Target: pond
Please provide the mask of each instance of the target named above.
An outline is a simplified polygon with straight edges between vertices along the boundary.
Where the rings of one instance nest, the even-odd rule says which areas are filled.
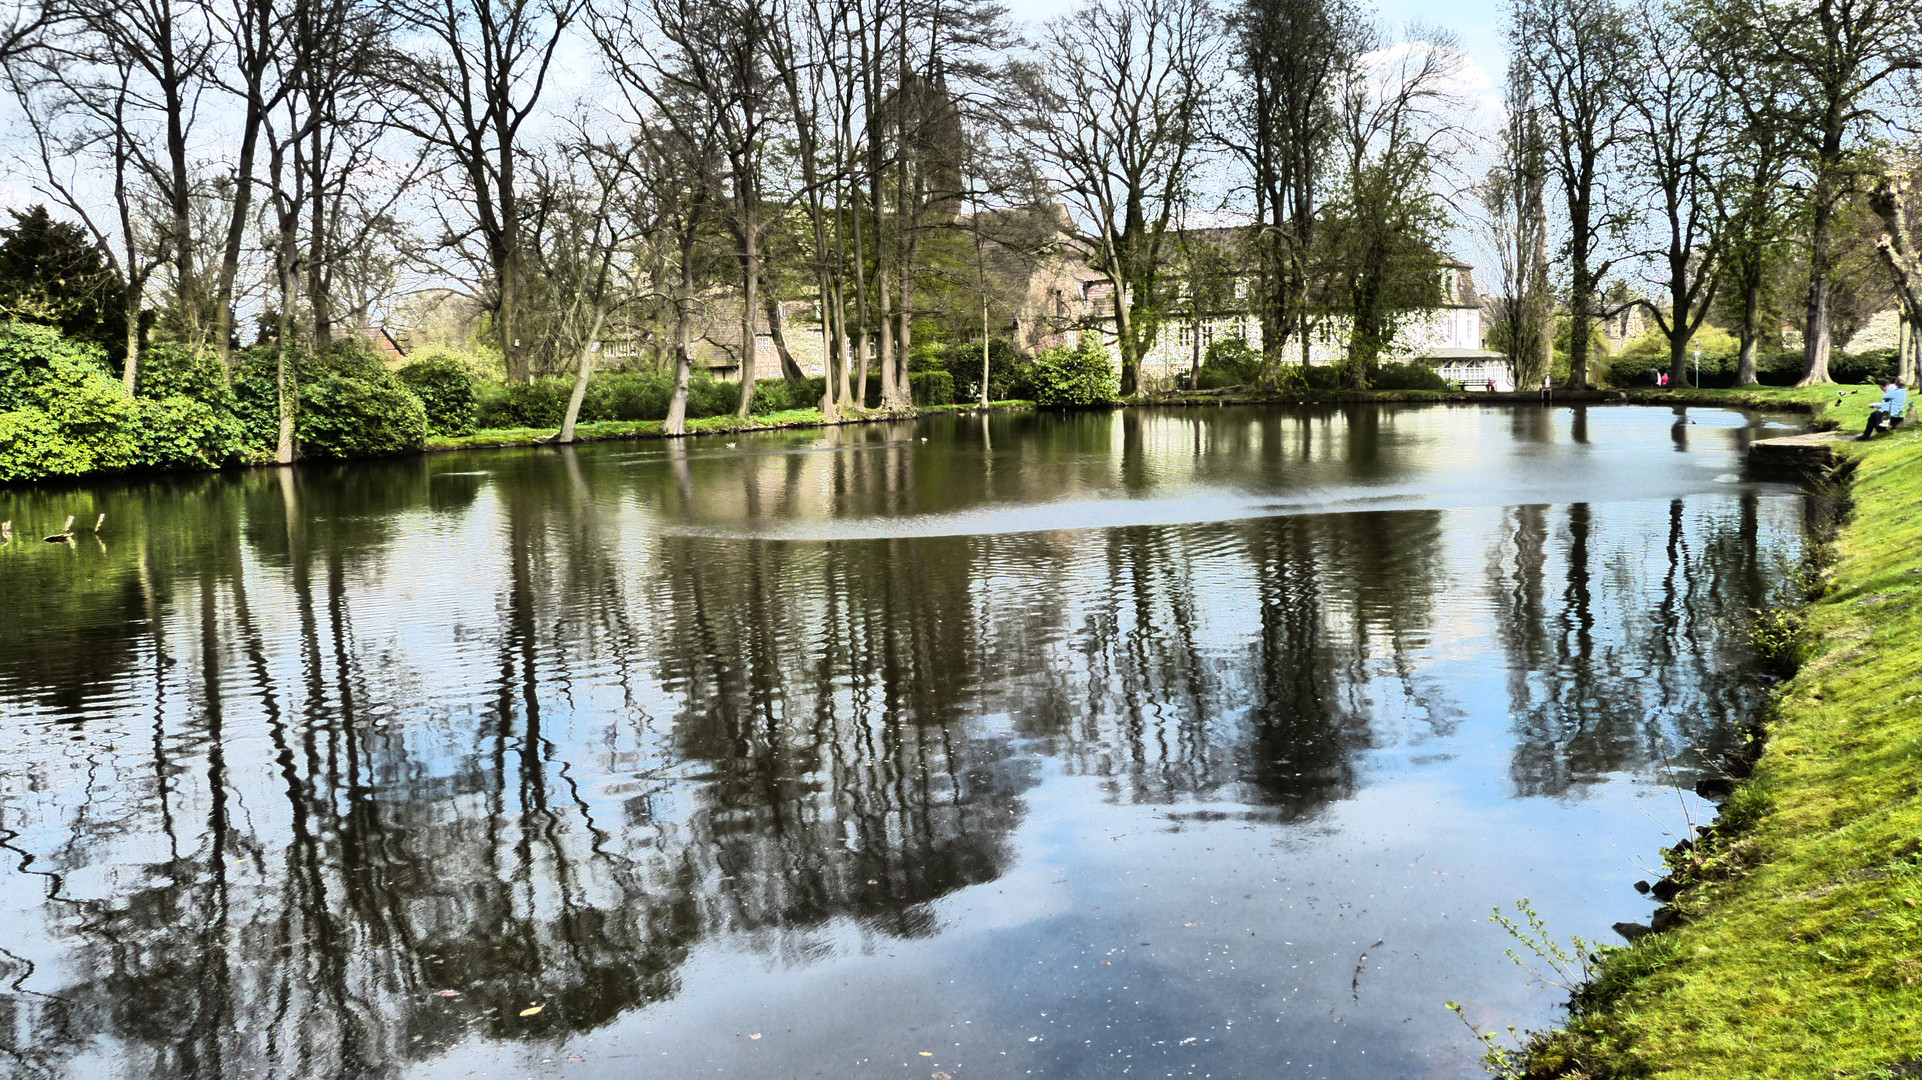
[[[1554,933],[1602,939],[1653,909],[1631,884],[1656,875],[1657,849],[1713,815],[1690,789],[1731,746],[1765,691],[1741,625],[1799,557],[1809,497],[1742,473],[1745,445],[1772,424],[1740,412],[1619,407],[1354,406],[977,415],[758,436],[437,455],[387,462],[0,492],[15,533],[0,568],[0,1074],[67,1078],[282,1077],[1449,1077],[1478,1075],[1479,1047],[1447,999],[1484,1030],[1552,1022],[1564,996],[1511,964],[1489,911],[1528,896]],[[41,543],[71,513],[80,519],[73,544]]]

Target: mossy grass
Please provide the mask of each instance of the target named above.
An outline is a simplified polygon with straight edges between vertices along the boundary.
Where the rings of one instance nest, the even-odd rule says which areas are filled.
[[[1674,903],[1684,922],[1608,955],[1562,1031],[1539,1033],[1506,1071],[1535,1076],[1714,1078],[1878,1076],[1922,1058],[1922,680],[1922,432],[1912,427],[1844,448],[1850,512],[1822,556],[1813,596],[1802,611],[1801,665],[1768,702],[1765,750],[1726,804],[1721,822],[1694,849],[1667,853],[1669,868],[1689,883]],[[1687,391],[1690,402],[1742,396],[1763,407],[1786,401],[1814,405],[1819,422],[1859,430],[1877,393],[1846,393],[1837,408],[1835,386],[1807,390]]]
[[[728,415],[686,420],[684,434],[691,436],[832,426],[817,409],[807,408],[751,416],[745,419]],[[436,436],[427,439],[427,451],[528,446],[551,443],[558,432],[556,428],[494,428],[454,437]],[[580,442],[665,438],[661,420],[584,422],[576,426],[576,439]],[[908,416],[977,411],[980,406],[976,403],[919,407],[899,414],[878,410],[855,411],[834,423],[843,424]],[[1017,411],[1034,407],[1034,402],[1014,400],[990,402],[989,411]]]

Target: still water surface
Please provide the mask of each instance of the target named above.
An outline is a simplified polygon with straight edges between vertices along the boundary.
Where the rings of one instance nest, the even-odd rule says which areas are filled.
[[[1765,422],[1729,411],[1358,406],[979,417],[718,440],[439,455],[388,463],[0,493],[0,514],[32,537],[0,549],[0,1075],[158,1080],[180,1077],[1453,1077],[1475,1075],[1477,1047],[1445,999],[1486,1029],[1552,1020],[1560,997],[1512,966],[1488,910],[1527,895],[1558,932],[1598,937],[1651,908],[1629,886],[1703,807],[1677,791],[1724,751],[1760,692],[1738,625],[1798,554],[1805,505],[1795,488],[1742,478],[1741,453]],[[103,511],[107,529],[65,547],[36,537]]]

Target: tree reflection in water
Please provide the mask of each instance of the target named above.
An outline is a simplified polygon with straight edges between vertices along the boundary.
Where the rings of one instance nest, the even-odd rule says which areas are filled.
[[[0,1052],[22,1076],[90,1073],[106,1045],[125,1076],[391,1076],[473,1038],[508,1040],[584,1031],[680,992],[683,967],[700,946],[724,941],[792,967],[829,955],[848,931],[875,942],[939,934],[943,898],[1010,873],[1033,789],[1050,775],[1091,778],[1113,803],[1225,808],[1273,824],[1307,821],[1357,792],[1371,748],[1454,737],[1464,696],[1435,665],[1468,597],[1491,648],[1481,662],[1508,702],[1514,792],[1565,797],[1607,777],[1716,754],[1750,707],[1754,683],[1729,617],[1763,602],[1794,524],[1781,495],[1693,493],[1658,502],[1357,510],[1038,533],[983,530],[818,540],[728,539],[674,526],[764,520],[873,521],[1192,486],[1204,491],[1405,481],[1434,451],[1435,415],[1357,410],[1104,417],[935,424],[936,450],[882,427],[734,455],[694,446],[460,457],[6,495],[0,515],[33,521],[84,503],[116,526],[67,550],[0,552],[0,608],[39,615],[0,627],[0,711],[16,716],[0,774],[0,899],[20,941],[0,947]],[[1478,437],[1531,446],[1563,437],[1546,411],[1519,410]],[[1485,549],[1485,586],[1452,567]],[[1576,442],[1601,441],[1584,413]]]

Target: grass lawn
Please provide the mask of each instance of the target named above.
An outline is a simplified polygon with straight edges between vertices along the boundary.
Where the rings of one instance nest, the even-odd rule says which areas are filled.
[[[1766,746],[1753,775],[1729,800],[1722,829],[1690,861],[1698,881],[1675,901],[1691,921],[1615,953],[1567,1031],[1543,1038],[1534,1049],[1530,1075],[1691,1078],[1877,1076],[1898,1065],[1922,1060],[1922,682],[1922,432],[1912,427],[1845,450],[1856,462],[1850,493],[1854,505],[1830,552],[1819,597],[1804,610],[1803,664],[1773,701]],[[1857,430],[1877,392],[1859,389],[1820,417]],[[1761,401],[1835,402],[1834,389],[1749,391]],[[1736,396],[1724,390],[1669,395],[1694,400]]]

